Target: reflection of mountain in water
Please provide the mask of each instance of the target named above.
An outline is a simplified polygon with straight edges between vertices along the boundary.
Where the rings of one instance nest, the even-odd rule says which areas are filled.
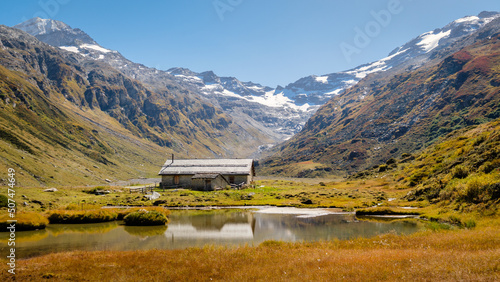
[[[360,237],[370,237],[393,231],[404,234],[414,232],[419,228],[412,222],[398,222],[386,223],[362,221],[357,221],[353,214],[332,214],[313,217],[308,216],[306,217],[288,214],[270,214],[256,213],[254,216],[254,240],[259,242],[266,240],[301,241],[311,241],[337,239],[348,239]]]

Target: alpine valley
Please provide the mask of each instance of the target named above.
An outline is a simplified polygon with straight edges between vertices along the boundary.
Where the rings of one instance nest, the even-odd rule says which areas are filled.
[[[304,77],[284,87],[270,87],[251,82],[243,82],[233,77],[220,77],[211,71],[198,73],[182,67],[160,70],[130,61],[117,51],[106,49],[81,30],[55,20],[34,18],[13,27],[0,26],[0,169],[15,168],[21,185],[92,184],[122,179],[153,176],[168,153],[190,158],[247,157],[268,156],[260,162],[262,173],[295,176],[315,176],[327,174],[343,174],[365,169],[406,153],[412,153],[424,148],[454,130],[500,118],[499,35],[500,16],[495,12],[483,12],[478,15],[461,18],[443,27],[420,35],[389,53],[388,57],[342,72]]]

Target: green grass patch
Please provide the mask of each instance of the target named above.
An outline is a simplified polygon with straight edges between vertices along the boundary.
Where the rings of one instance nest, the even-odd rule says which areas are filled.
[[[117,219],[118,215],[115,211],[111,210],[101,209],[95,210],[60,210],[50,211],[48,218],[51,223],[69,224],[90,223],[96,223],[103,222],[112,221]]]
[[[49,224],[49,220],[43,215],[38,213],[32,212],[17,212],[15,218],[10,218],[8,212],[2,212],[2,214],[0,217],[0,231],[5,232],[10,231],[6,228],[11,225],[6,221],[14,219],[18,221],[15,224],[15,231],[27,231],[32,230],[43,229]]]
[[[126,225],[131,226],[147,226],[164,225],[168,223],[168,219],[165,213],[155,210],[149,210],[142,209],[135,212],[130,213],[124,217],[124,221]]]

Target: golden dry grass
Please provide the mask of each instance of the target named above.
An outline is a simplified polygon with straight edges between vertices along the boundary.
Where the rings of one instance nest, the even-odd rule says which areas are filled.
[[[500,277],[500,227],[486,227],[472,230],[425,232],[407,236],[386,235],[373,238],[342,241],[307,243],[299,243],[265,242],[257,247],[224,248],[220,247],[191,248],[183,250],[160,250],[120,252],[114,251],[57,253],[18,261],[16,278],[20,281],[37,281],[47,277],[56,280],[91,281],[209,281],[213,280],[242,281],[335,281],[339,280],[360,281],[399,281],[403,280],[420,281],[498,281]],[[7,281],[13,277],[7,273],[7,265],[3,262],[0,267],[2,281]]]

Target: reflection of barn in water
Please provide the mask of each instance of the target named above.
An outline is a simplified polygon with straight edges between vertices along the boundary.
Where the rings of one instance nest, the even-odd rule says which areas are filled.
[[[358,221],[354,214],[334,214],[328,213],[304,215],[296,214],[284,214],[244,211],[230,211],[224,212],[218,211],[214,213],[202,212],[198,215],[194,215],[190,212],[177,212],[170,214],[171,221],[165,234],[171,244],[176,247],[210,244],[223,244],[227,245],[251,243],[258,244],[266,240],[298,241],[329,240],[338,239],[342,240],[360,237],[370,237],[393,231],[395,227],[391,224],[376,222]],[[414,229],[417,227],[409,225],[405,227],[400,221],[397,226],[404,228]]]
[[[253,220],[253,214],[250,212],[234,212],[229,210],[225,212],[218,211],[212,214],[209,212],[200,212],[200,215],[184,216],[182,212],[175,214],[171,214],[171,224],[170,222],[164,236],[172,238],[172,241],[182,244],[182,241],[205,240],[211,240],[214,242],[223,241],[236,244],[247,242],[254,239]]]

